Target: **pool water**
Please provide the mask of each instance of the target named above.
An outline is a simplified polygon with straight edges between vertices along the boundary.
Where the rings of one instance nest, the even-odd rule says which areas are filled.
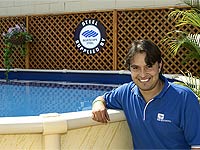
[[[47,82],[15,81],[11,81],[7,82],[3,81],[0,81],[0,117],[30,116],[34,116],[46,113],[62,113],[78,111],[87,110],[91,109],[91,104],[94,99],[98,96],[104,94],[107,90],[108,92],[119,85],[109,85],[77,83],[55,82],[47,83]]]

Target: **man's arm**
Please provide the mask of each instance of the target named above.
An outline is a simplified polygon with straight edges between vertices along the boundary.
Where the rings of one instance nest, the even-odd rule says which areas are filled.
[[[200,150],[200,148],[191,148],[191,150]]]
[[[110,121],[110,119],[105,105],[105,101],[103,97],[102,96],[98,96],[93,102],[92,105],[92,119],[98,122],[104,123],[108,123],[106,122]]]

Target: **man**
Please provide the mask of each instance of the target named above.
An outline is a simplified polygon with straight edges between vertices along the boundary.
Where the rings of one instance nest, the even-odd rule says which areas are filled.
[[[106,123],[110,120],[106,108],[117,109],[121,109],[124,111],[132,136],[134,148],[135,149],[200,149],[200,106],[196,95],[188,88],[170,82],[161,74],[162,66],[161,52],[155,44],[148,40],[139,40],[133,42],[126,57],[126,66],[130,69],[133,82],[124,84],[112,91],[106,93],[102,96],[97,97],[93,102],[92,111],[93,114],[92,119],[99,122]]]

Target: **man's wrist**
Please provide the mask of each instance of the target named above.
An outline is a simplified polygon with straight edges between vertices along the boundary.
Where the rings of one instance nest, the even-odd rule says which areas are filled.
[[[92,102],[92,106],[97,102],[103,102],[101,103],[105,104],[105,101],[101,99],[96,99]]]

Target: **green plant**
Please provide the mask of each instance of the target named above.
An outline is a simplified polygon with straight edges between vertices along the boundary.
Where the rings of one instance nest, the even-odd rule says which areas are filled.
[[[199,102],[200,100],[200,79],[199,77],[191,76],[193,75],[189,72],[186,73],[186,74],[182,72],[184,76],[180,76],[177,78],[176,79],[182,82],[175,82],[175,83],[183,85],[188,87],[197,95]]]
[[[170,50],[175,54],[177,53],[181,46],[185,47],[185,48],[189,49],[189,53],[186,56],[186,61],[190,59],[196,59],[200,60],[200,34],[198,33],[193,34],[178,30],[174,30],[174,31],[168,33],[168,37],[163,40],[166,41],[167,41],[167,45],[169,45]],[[169,18],[174,18],[174,20],[176,23],[176,27],[178,27],[186,25],[191,25],[191,26],[199,28],[200,26],[200,5],[199,0],[184,0],[184,4],[185,3],[190,6],[191,6],[191,9],[185,10],[176,9],[169,14]]]
[[[21,55],[24,57],[26,56],[26,45],[28,42],[32,42],[32,35],[27,32],[25,27],[22,25],[17,25],[14,27],[12,27],[8,29],[7,33],[3,33],[3,41],[5,46],[4,51],[4,64],[6,69],[5,76],[6,74],[6,79],[8,79],[8,73],[12,66],[11,67],[12,61],[12,57],[11,57],[13,53],[16,48],[20,48]]]
[[[167,40],[167,44],[174,55],[177,53],[180,48],[180,47],[184,47],[188,49],[190,51],[189,52],[186,56],[186,61],[190,59],[195,59],[200,60],[200,34],[198,33],[193,34],[183,31],[178,30],[174,30],[174,31],[168,33],[168,37],[164,39],[165,43]],[[169,18],[174,18],[174,19],[176,23],[176,27],[184,26],[185,25],[189,25],[195,27],[200,28],[200,4],[199,0],[183,0],[184,3],[192,7],[190,8],[192,9],[184,10],[176,9],[169,14]],[[200,79],[199,77],[191,76],[193,75],[189,72],[186,74],[181,71],[184,76],[181,78],[182,83],[178,83],[188,87],[197,95],[199,100],[200,100]]]

